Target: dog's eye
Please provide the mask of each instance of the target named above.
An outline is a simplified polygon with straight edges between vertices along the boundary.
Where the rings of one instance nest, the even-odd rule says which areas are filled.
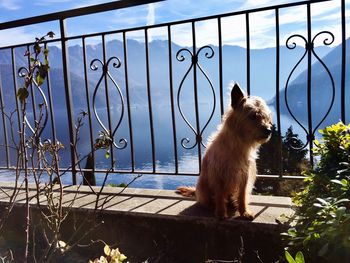
[[[249,115],[249,119],[253,121],[255,121],[257,118],[257,114],[255,113],[253,113]]]

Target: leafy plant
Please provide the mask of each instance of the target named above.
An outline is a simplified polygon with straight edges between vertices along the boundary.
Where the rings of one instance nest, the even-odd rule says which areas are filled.
[[[113,139],[109,136],[108,132],[103,131],[99,131],[99,133],[98,137],[95,141],[94,148],[97,149],[106,149],[105,156],[107,160],[110,156],[110,150],[109,148],[112,144],[113,143]]]
[[[95,208],[83,218],[71,216],[74,203],[79,193],[80,185],[76,185],[76,192],[71,200],[64,201],[65,189],[62,180],[62,176],[69,172],[72,166],[65,169],[60,169],[60,154],[64,146],[56,137],[53,140],[42,138],[42,132],[45,128],[48,111],[45,95],[41,87],[49,73],[49,62],[48,57],[49,51],[45,43],[47,37],[53,38],[54,32],[49,32],[44,36],[36,39],[32,49],[28,49],[25,54],[28,58],[28,67],[20,67],[17,74],[25,80],[18,90],[16,95],[21,105],[9,115],[4,110],[0,109],[10,124],[11,138],[12,143],[11,148],[16,151],[16,167],[13,191],[7,194],[8,199],[4,212],[0,213],[0,240],[3,234],[1,230],[8,236],[13,236],[12,229],[7,229],[7,222],[15,205],[21,200],[24,192],[24,244],[19,246],[14,255],[10,249],[6,252],[5,247],[13,245],[5,239],[5,245],[0,244],[0,262],[60,262],[70,254],[86,237],[97,229],[104,223],[99,216],[106,204],[121,193],[133,182],[142,175],[140,174],[127,184],[119,185],[122,189],[107,198],[100,199],[109,174],[114,166],[114,162],[106,173],[101,187],[93,189],[89,183],[91,193],[95,198]],[[109,149],[114,142],[107,132],[100,132],[92,151],[84,156],[80,156],[77,144],[79,140],[80,129],[83,125],[83,118],[88,114],[83,110],[78,116],[73,129],[74,135],[71,142],[77,162],[74,164],[77,174],[83,176],[85,180],[88,171],[94,176],[94,167],[93,152],[103,149],[107,150],[105,156],[109,159]],[[105,246],[105,255],[92,262],[121,263],[126,257],[117,250]],[[33,104],[31,106],[39,108],[38,114],[33,114],[34,121],[30,122],[27,118],[30,98],[36,96],[33,90],[39,90],[43,103]],[[19,126],[17,131],[13,123],[13,117],[17,111],[19,118]],[[90,159],[89,165],[82,172],[81,161]],[[70,237],[63,229],[71,230]],[[1,188],[2,193],[7,193]],[[29,180],[33,180],[31,186]],[[19,138],[15,138],[17,133]]]
[[[49,68],[50,70],[48,58],[49,50],[46,48],[42,47],[42,43],[46,40],[46,37],[53,38],[55,34],[51,31],[46,34],[46,35],[36,39],[33,46],[33,53],[28,49],[25,54],[29,59],[30,63],[29,70],[27,70],[27,74],[23,75],[25,79],[23,87],[19,88],[17,92],[17,97],[22,103],[29,95],[28,89],[30,85],[34,82],[37,86],[41,86],[44,82],[48,74]],[[41,61],[41,56],[44,56],[44,61]]]
[[[114,249],[110,248],[110,246],[106,245],[104,247],[104,255],[99,258],[97,258],[93,261],[89,260],[89,263],[121,263],[127,258],[124,254],[120,253],[119,249],[118,248]]]
[[[294,251],[303,251],[305,257],[308,262],[342,262],[350,257],[350,168],[349,164],[350,158],[350,125],[345,125],[341,122],[328,127],[320,131],[323,137],[321,142],[316,142],[316,146],[314,150],[315,155],[320,157],[317,167],[313,170],[305,171],[307,185],[303,191],[299,193],[293,198],[296,205],[295,226],[290,228],[287,233],[284,233],[289,242],[289,250]]]
[[[304,257],[302,252],[298,251],[294,259],[291,254],[287,251],[285,251],[285,257],[288,262],[289,263],[305,263]]]

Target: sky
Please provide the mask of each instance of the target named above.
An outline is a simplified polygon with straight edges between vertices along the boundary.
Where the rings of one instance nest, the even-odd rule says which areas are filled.
[[[243,10],[266,6],[301,1],[299,0],[171,0],[167,1],[87,16],[69,19],[67,21],[68,35],[75,35],[135,27],[161,23]],[[0,23],[13,20],[92,5],[112,1],[99,0],[0,0]],[[334,45],[339,44],[341,39],[340,22],[340,0],[334,0],[312,5],[312,24],[314,33],[323,30],[332,31],[335,36]],[[250,15],[251,43],[251,48],[262,48],[273,46],[275,42],[275,19],[273,11]],[[49,31],[59,32],[58,22],[48,23],[0,31],[0,46],[4,46],[33,41],[35,36],[39,36]],[[306,14],[305,9],[298,7],[280,10],[281,39],[285,40],[289,35],[297,33],[305,35],[306,26],[305,22]],[[246,46],[245,31],[245,19],[243,15],[222,20],[223,38],[224,44]],[[210,44],[217,44],[217,21],[207,21],[196,24],[197,36],[199,45]],[[172,27],[172,31],[174,35],[173,41],[182,46],[189,46],[191,42],[191,29],[189,25]],[[166,33],[164,29],[150,31],[150,40],[161,39],[166,39]],[[143,41],[142,31],[130,35],[130,37]],[[347,12],[348,22],[347,30],[349,33],[350,23],[350,4],[347,3]]]

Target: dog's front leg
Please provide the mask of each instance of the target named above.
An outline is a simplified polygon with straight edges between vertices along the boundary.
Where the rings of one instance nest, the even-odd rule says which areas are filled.
[[[219,191],[215,193],[215,201],[214,199],[215,205],[215,215],[217,218],[224,219],[228,218],[227,209],[227,199],[226,201],[227,196],[225,192],[223,191]]]
[[[238,196],[238,209],[241,216],[249,220],[253,220],[254,218],[253,214],[247,209],[247,190],[248,180],[247,176],[243,176],[243,178],[241,179]]]

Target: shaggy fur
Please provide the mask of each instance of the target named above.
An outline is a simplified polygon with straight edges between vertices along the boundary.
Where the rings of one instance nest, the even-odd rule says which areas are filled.
[[[234,84],[231,93],[231,106],[225,114],[222,123],[218,128],[217,132],[210,137],[208,145],[203,158],[201,172],[196,188],[183,186],[177,188],[177,192],[184,196],[195,197],[200,204],[214,209],[216,217],[221,218],[228,218],[228,210],[233,207],[237,208],[242,217],[252,220],[254,216],[247,210],[247,196],[251,192],[256,176],[256,164],[255,160],[259,146],[269,140],[271,133],[272,120],[270,110],[264,101],[258,97],[246,97],[238,85]]]

